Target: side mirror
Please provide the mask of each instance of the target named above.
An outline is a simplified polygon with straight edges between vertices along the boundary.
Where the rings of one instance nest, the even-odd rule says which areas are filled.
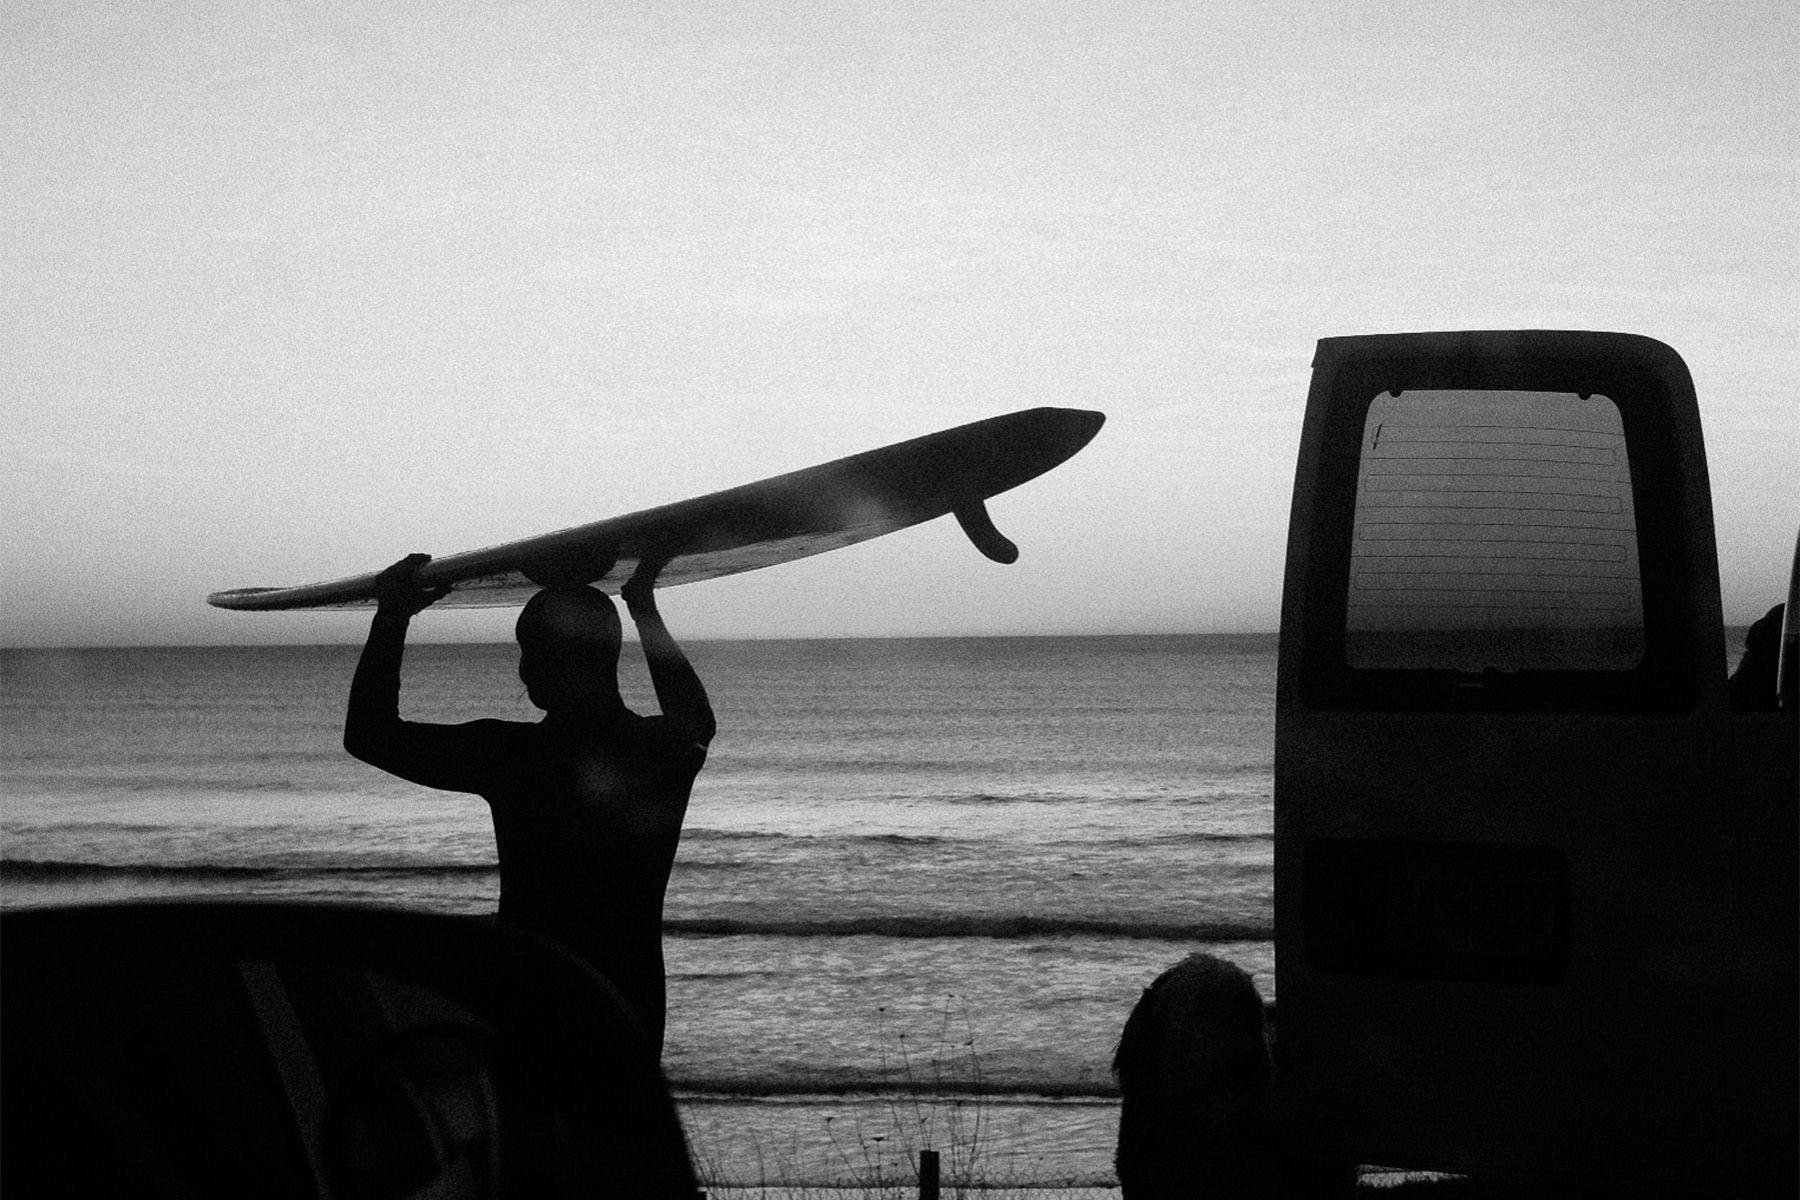
[[[178,1197],[244,1196],[385,1200],[390,1198],[608,1195],[693,1198],[697,1189],[672,1101],[632,1016],[605,980],[549,942],[478,919],[346,906],[236,903],[148,903],[15,911],[0,917],[0,970],[4,970],[0,1186],[8,1196],[138,1194]]]

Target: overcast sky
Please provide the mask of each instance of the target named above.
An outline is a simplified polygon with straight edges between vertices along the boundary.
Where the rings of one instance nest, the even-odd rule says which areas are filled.
[[[359,616],[232,614],[204,607],[207,591],[352,575],[416,550],[447,554],[676,500],[997,413],[1043,404],[1102,409],[1110,422],[1081,456],[990,505],[1023,557],[1009,568],[981,559],[948,519],[800,564],[669,591],[664,606],[678,634],[717,636],[1247,630],[1276,627],[1293,457],[1317,337],[1423,329],[1545,327],[1627,330],[1670,342],[1693,369],[1708,439],[1728,620],[1748,621],[1781,595],[1800,511],[1800,226],[1799,5],[1771,4],[869,3],[52,3],[12,0],[0,8],[1,319],[0,646],[359,640]],[[416,624],[425,638],[503,637],[511,613],[429,613]]]

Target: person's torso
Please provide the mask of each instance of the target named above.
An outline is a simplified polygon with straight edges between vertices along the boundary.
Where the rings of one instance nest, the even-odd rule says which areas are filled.
[[[671,735],[664,721],[627,714],[620,719],[582,728],[553,720],[515,727],[484,793],[492,810],[501,870],[501,917],[556,936],[588,955],[646,954],[659,948],[661,908],[693,781],[705,752]]]

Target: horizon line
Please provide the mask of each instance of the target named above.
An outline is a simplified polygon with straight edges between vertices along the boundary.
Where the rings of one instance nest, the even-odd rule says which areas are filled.
[[[901,641],[936,640],[1006,640],[1107,638],[1275,637],[1280,633],[1277,629],[1259,630],[1114,631],[1003,633],[830,634],[796,636],[784,635],[694,635],[677,638],[682,645],[742,642]],[[251,642],[192,642],[102,643],[0,646],[0,653],[101,650],[166,650],[285,649],[319,647],[361,648],[366,638],[349,641]],[[514,645],[512,637],[456,640],[408,639],[408,646],[447,645]],[[627,635],[622,641],[633,645],[639,639]]]

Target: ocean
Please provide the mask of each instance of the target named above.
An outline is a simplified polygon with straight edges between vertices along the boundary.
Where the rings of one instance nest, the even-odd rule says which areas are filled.
[[[702,641],[687,647],[708,688],[721,727],[693,797],[665,908],[670,1014],[664,1063],[704,1176],[715,1185],[781,1182],[820,1186],[901,1175],[917,1148],[942,1148],[947,1180],[1100,1186],[1109,1182],[1117,1113],[1108,1066],[1120,1028],[1143,986],[1186,953],[1205,948],[1243,965],[1273,1000],[1272,861],[1273,635]],[[356,646],[0,651],[0,906],[179,894],[366,901],[466,914],[492,912],[499,882],[487,810],[479,797],[430,791],[381,774],[341,751],[341,718]],[[403,710],[412,720],[531,719],[510,645],[415,645],[408,649]],[[621,686],[636,709],[656,708],[634,647],[627,646]]]

